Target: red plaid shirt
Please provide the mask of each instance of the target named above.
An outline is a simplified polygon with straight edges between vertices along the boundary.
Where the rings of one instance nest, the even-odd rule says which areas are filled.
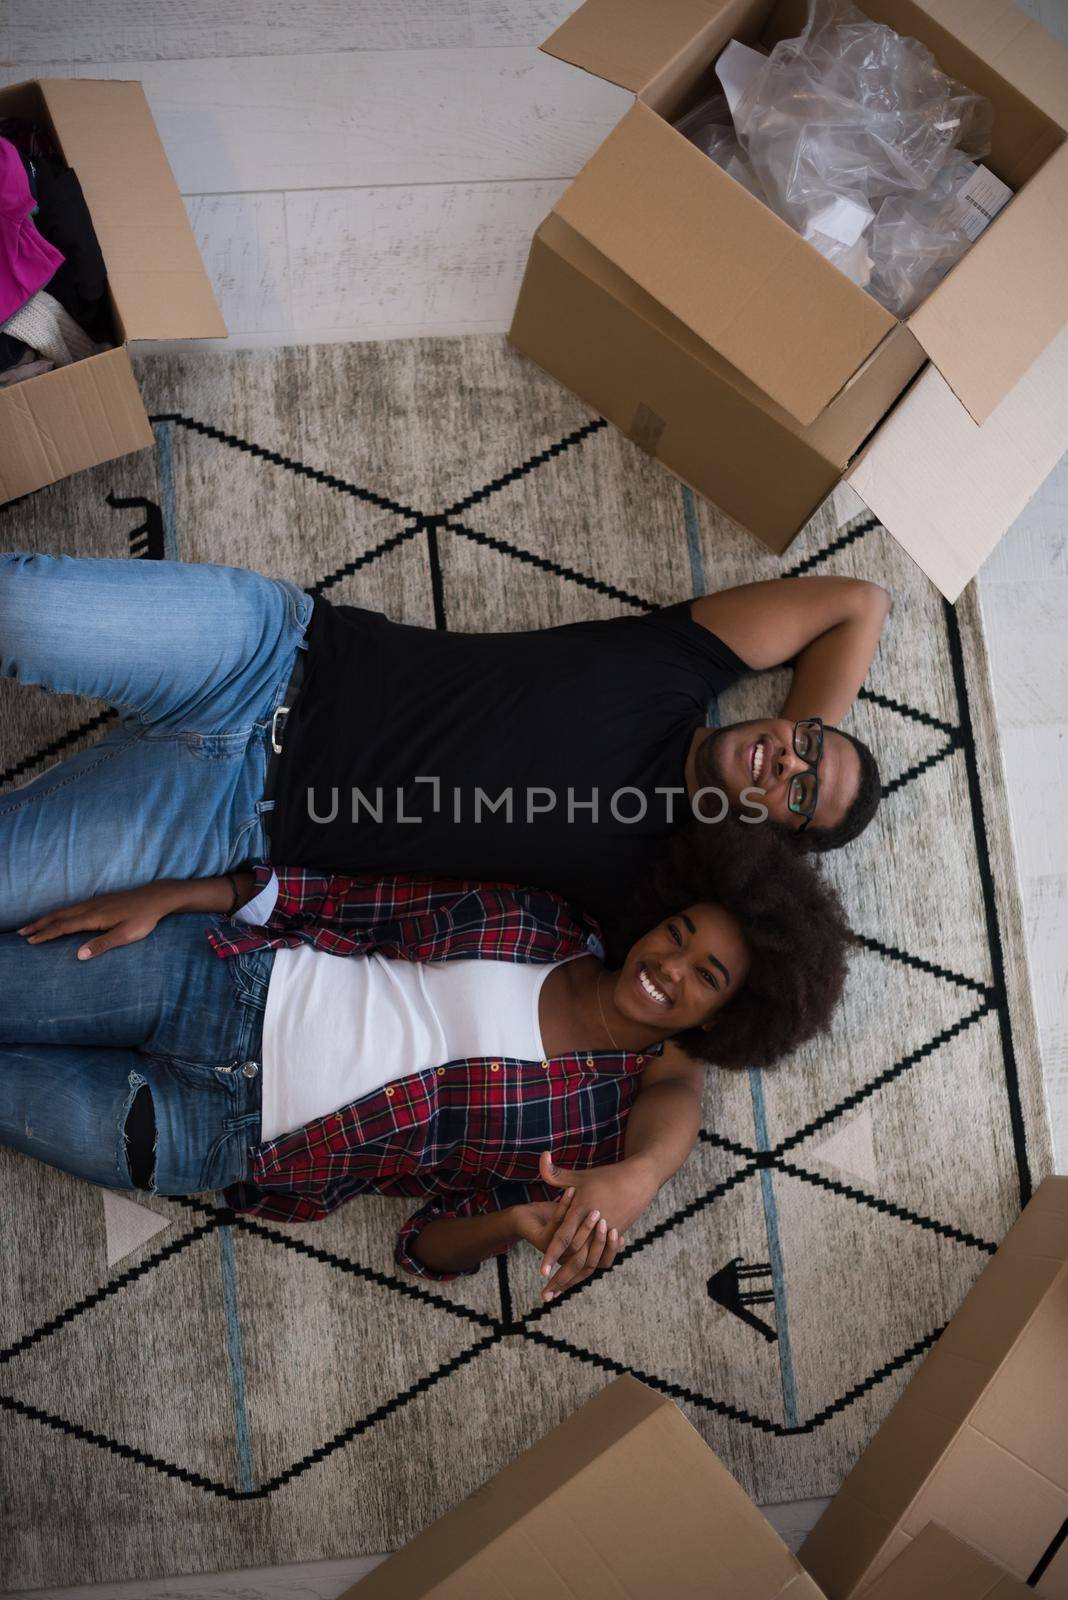
[[[625,1124],[649,1055],[605,1051],[534,1061],[498,1058],[464,1059],[398,1078],[338,1110],[252,1149],[249,1180],[226,1191],[233,1208],[278,1220],[318,1220],[355,1195],[370,1193],[427,1197],[401,1228],[394,1257],[401,1266],[426,1278],[456,1277],[430,1271],[412,1252],[422,1226],[435,1219],[467,1217],[558,1195],[538,1178],[538,1156],[549,1149],[559,1165],[582,1168],[617,1162],[622,1158]],[[344,877],[281,869],[277,902],[266,928],[227,927],[208,936],[223,958],[255,949],[293,947],[303,942],[342,957],[376,954],[411,961],[486,959],[547,963],[599,948],[599,929],[548,891],[407,877]],[[269,880],[270,868],[258,868],[257,887]]]

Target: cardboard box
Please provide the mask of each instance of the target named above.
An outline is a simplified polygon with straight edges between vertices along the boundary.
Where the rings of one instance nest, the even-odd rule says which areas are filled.
[[[1047,1178],[1018,1220],[801,1549],[800,1558],[831,1600],[876,1595],[875,1579],[934,1520],[991,1559],[1045,1600],[1068,1600],[1068,1262],[1068,1178]]]
[[[622,1600],[823,1600],[817,1587],[751,1501],[674,1405],[629,1376],[620,1377],[468,1499],[348,1590],[342,1600],[476,1600],[507,1595],[508,1600]]]
[[[81,470],[152,444],[152,432],[133,374],[127,344],[131,340],[224,337],[227,331],[197,250],[184,207],[139,82],[48,79],[23,83],[0,90],[0,115],[31,118],[49,130],[65,161],[78,176],[107,267],[115,349],[0,390],[0,504]]]
[[[1068,199],[1068,52],[1004,0],[859,0],[867,14],[927,43],[946,72],[989,97],[995,108],[994,145],[986,163],[1016,194],[958,265],[906,322],[900,322],[682,136],[671,124],[713,89],[715,57],[732,38],[766,49],[801,30],[803,0],[588,0],[543,46],[547,52],[634,91],[636,102],[574,180],[535,235],[510,335],[512,342],[684,480],[780,552],[844,477],[950,599],[956,597],[1068,444],[1068,274],[1064,269]]]
[[[1033,1600],[1034,1591],[1005,1573],[1003,1569],[935,1523],[930,1523],[891,1564],[867,1592],[868,1600]]]

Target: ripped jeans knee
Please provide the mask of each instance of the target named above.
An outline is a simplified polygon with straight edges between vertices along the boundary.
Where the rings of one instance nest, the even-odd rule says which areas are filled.
[[[153,1099],[148,1083],[132,1071],[128,1078],[135,1091],[124,1122],[125,1153],[131,1186],[136,1189],[151,1190],[156,1162],[156,1123]]]

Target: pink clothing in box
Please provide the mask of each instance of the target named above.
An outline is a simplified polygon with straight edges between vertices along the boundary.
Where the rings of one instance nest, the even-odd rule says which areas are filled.
[[[38,231],[30,216],[35,204],[21,157],[16,149],[7,139],[0,138],[0,326],[13,315],[52,278],[65,259]]]

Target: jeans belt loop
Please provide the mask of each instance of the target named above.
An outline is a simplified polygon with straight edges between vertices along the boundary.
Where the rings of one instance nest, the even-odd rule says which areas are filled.
[[[272,717],[270,739],[272,752],[276,755],[281,754],[282,746],[280,735],[283,730],[284,721],[288,717],[291,707],[285,704],[281,704],[275,710]]]
[[[284,694],[280,703],[273,712],[270,725],[270,744],[264,794],[264,800],[273,800],[277,781],[279,761],[283,748],[286,721],[299,694],[303,682],[305,669],[304,652],[298,649],[293,669]]]

